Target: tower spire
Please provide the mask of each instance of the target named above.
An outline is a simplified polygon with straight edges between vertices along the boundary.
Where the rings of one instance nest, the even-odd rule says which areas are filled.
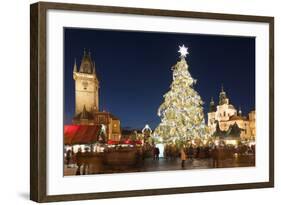
[[[224,90],[223,83],[221,86],[221,91],[219,95],[219,103],[220,105],[224,104],[228,104],[228,99],[225,91]]]
[[[211,97],[209,108],[209,112],[215,112],[216,110],[215,102],[214,101],[213,97]]]
[[[86,50],[84,47],[84,55],[81,62],[79,72],[82,73],[90,74],[94,74],[95,69],[94,67],[94,63],[91,57],[91,53],[89,48],[86,52]]]
[[[84,56],[86,56],[86,48],[84,48]]]
[[[93,61],[93,74],[96,74],[96,68],[95,61]]]
[[[88,115],[87,117],[87,113],[86,106],[84,105],[81,115],[81,119],[87,119]]]
[[[240,105],[239,108],[238,115],[241,116],[242,116],[242,112],[241,107]]]
[[[73,72],[77,72],[77,68],[76,59],[75,57],[74,64]]]

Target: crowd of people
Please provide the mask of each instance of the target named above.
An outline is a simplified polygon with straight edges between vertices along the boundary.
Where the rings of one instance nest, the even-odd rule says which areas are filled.
[[[168,160],[173,160],[180,156],[183,152],[186,154],[189,159],[198,158],[209,158],[210,156],[210,147],[206,146],[197,146],[197,147],[192,145],[183,147],[180,148],[180,147],[173,145],[166,145],[164,148],[164,158]]]
[[[164,149],[164,158],[167,160],[174,160],[179,157],[180,157],[181,161],[181,166],[184,167],[185,165],[185,161],[188,160],[192,161],[195,158],[200,159],[209,158],[213,160],[213,167],[218,167],[219,165],[219,161],[232,158],[236,155],[242,155],[255,154],[255,146],[253,145],[249,146],[247,145],[231,146],[233,145],[215,146],[216,145],[210,146],[193,146],[195,145],[184,146],[178,147],[174,145],[166,145]]]
[[[65,159],[67,167],[70,167],[70,164],[76,164],[77,168],[76,171],[76,175],[85,174],[89,171],[89,161],[87,160],[87,156],[90,155],[90,149],[87,147],[85,147],[84,150],[84,152],[82,152],[82,148],[79,148],[76,154],[75,152],[74,154],[73,150],[69,149],[67,150]],[[82,167],[82,171],[81,169]]]
[[[184,169],[186,160],[192,161],[196,158],[197,159],[212,159],[213,167],[219,167],[219,161],[232,158],[236,155],[242,155],[255,154],[255,146],[253,145],[249,146],[247,145],[231,146],[233,145],[215,146],[216,145],[208,146],[199,146],[191,145],[181,146],[177,146],[172,144],[165,145],[163,154],[165,160],[177,160],[179,157],[181,160],[181,165]],[[85,147],[83,151],[80,147],[77,153],[75,153],[70,149],[67,150],[65,154],[65,163],[68,167],[72,164],[76,164],[77,170],[76,175],[84,174],[88,171],[89,167],[89,163],[87,161],[87,156],[90,156],[92,151],[89,147]],[[139,147],[136,147],[136,161],[140,164],[142,164],[145,158],[151,158],[154,160],[159,160],[160,151],[158,147],[154,145],[147,145]]]

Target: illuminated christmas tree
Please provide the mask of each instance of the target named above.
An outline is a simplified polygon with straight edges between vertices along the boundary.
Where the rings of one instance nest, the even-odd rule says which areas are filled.
[[[205,137],[207,129],[205,123],[203,109],[203,102],[201,98],[197,92],[193,88],[193,86],[196,82],[196,80],[192,78],[188,70],[188,65],[185,59],[186,55],[189,54],[187,48],[183,45],[179,47],[180,58],[176,65],[172,67],[173,73],[173,81],[170,86],[170,90],[164,95],[164,102],[160,106],[158,110],[158,114],[161,118],[161,122],[155,130],[155,135],[161,137],[164,143],[169,143],[184,144],[188,141],[194,139],[199,139]]]

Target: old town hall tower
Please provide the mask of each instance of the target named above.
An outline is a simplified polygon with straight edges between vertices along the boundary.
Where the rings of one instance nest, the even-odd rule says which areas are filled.
[[[121,138],[121,133],[120,120],[111,113],[104,110],[102,111],[99,110],[99,81],[97,77],[95,64],[94,60],[92,60],[90,52],[86,52],[84,49],[84,53],[79,69],[75,60],[73,71],[73,78],[75,82],[75,113],[73,119],[73,124],[79,125],[92,126],[100,126],[102,125],[106,127],[106,132],[108,139],[117,141]]]
[[[84,55],[81,62],[79,70],[78,71],[77,65],[75,60],[73,71],[73,77],[75,81],[75,114],[76,116],[82,113],[86,110],[86,111],[91,112],[95,112],[99,110],[99,81],[96,74],[95,64],[94,61],[92,61],[90,52],[87,53],[84,49]]]

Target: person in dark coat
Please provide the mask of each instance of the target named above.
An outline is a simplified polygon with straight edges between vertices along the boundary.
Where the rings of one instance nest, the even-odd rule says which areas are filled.
[[[72,154],[72,152],[69,148],[69,150],[67,150],[66,155],[66,164],[68,168],[69,166]]]
[[[76,175],[80,175],[81,174],[80,170],[82,165],[82,154],[83,156],[82,150],[83,149],[79,148],[77,153],[76,154],[76,160],[77,168]]]
[[[84,157],[83,171],[83,175],[85,175],[87,172],[89,175],[89,164],[90,166],[89,159],[90,155],[89,148],[87,147],[85,147],[85,151],[83,155]]]
[[[153,146],[152,151],[153,160],[156,160],[156,148],[157,147]]]
[[[209,147],[207,146],[205,147],[204,148],[204,156],[205,158],[209,158]]]
[[[190,147],[188,149],[188,156],[191,161],[193,161],[194,150],[192,145],[190,145]]]
[[[196,158],[199,158],[200,151],[200,147],[198,146],[197,145],[196,152]]]
[[[187,158],[184,148],[182,148],[180,152],[181,163],[181,167],[184,168],[185,166],[185,162]]]
[[[155,147],[155,154],[156,160],[159,160],[159,157],[160,151],[158,147]]]
[[[212,151],[213,166],[215,168],[217,168],[219,165],[219,151],[216,145]]]

